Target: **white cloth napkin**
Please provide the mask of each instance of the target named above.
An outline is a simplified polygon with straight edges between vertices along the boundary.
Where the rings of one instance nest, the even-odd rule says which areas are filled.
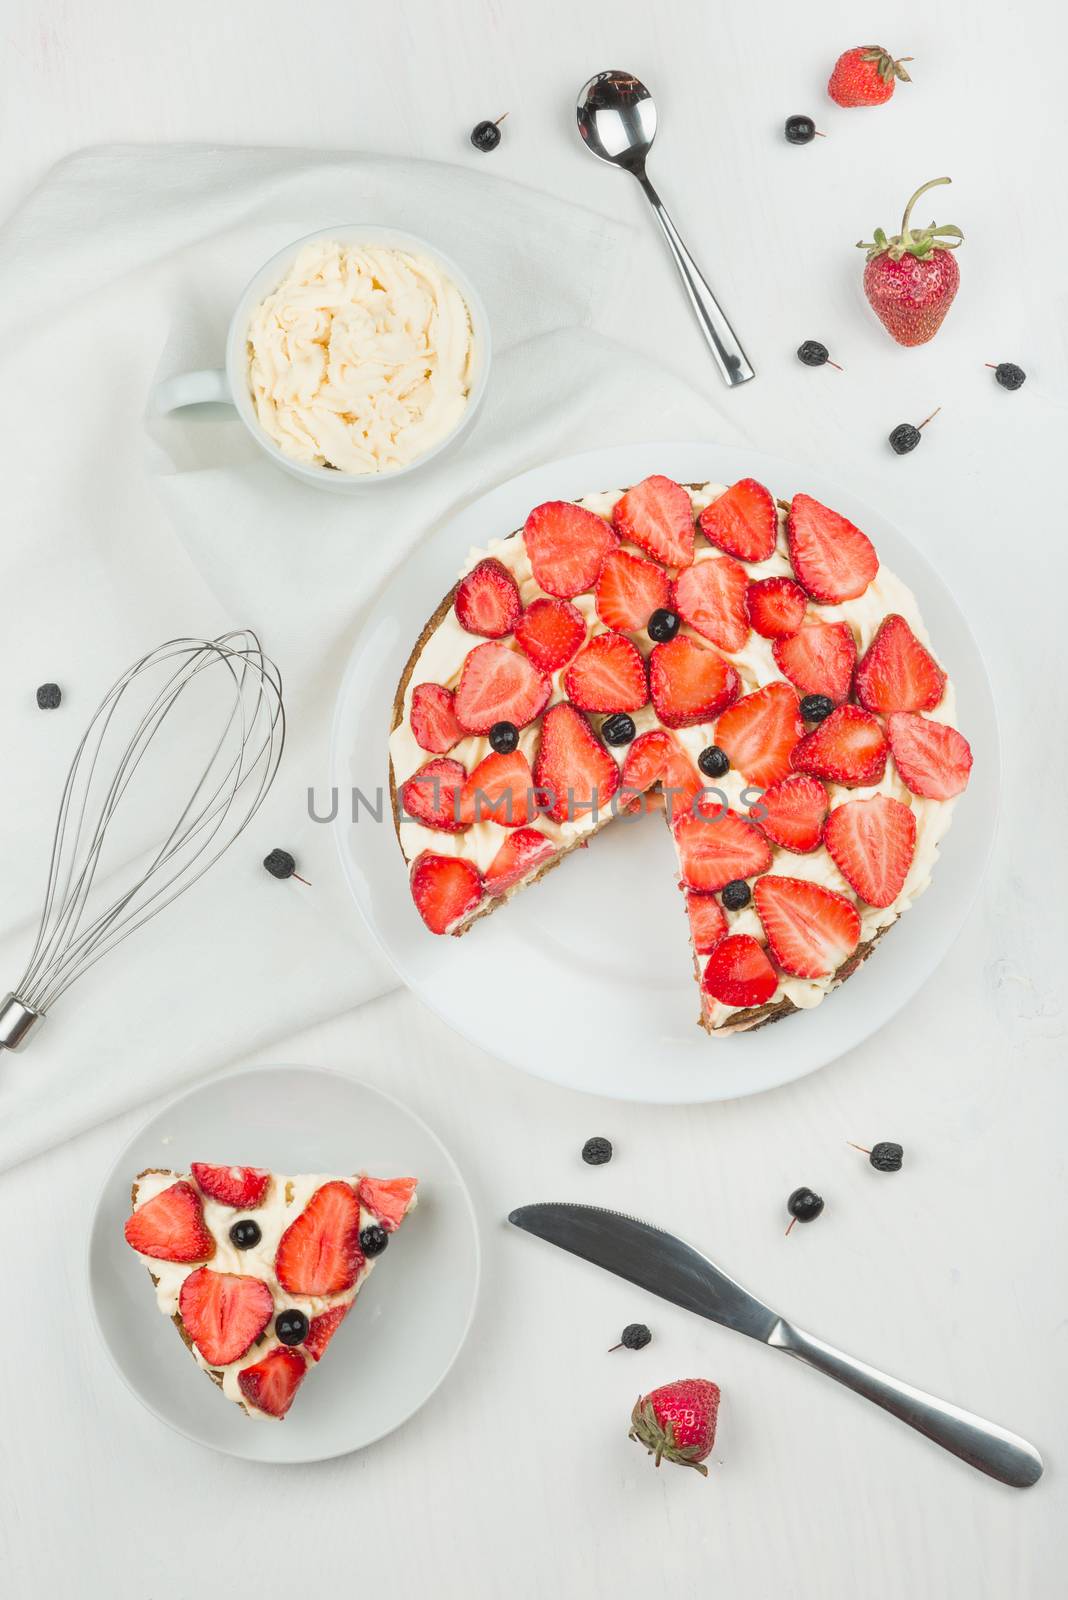
[[[0,994],[20,976],[40,908],[55,808],[72,750],[105,689],[134,658],[168,638],[252,625],[284,676],[290,737],[278,782],[251,829],[199,885],[70,990],[22,1053],[0,1052],[0,1169],[114,1113],[279,1040],[279,1057],[299,1058],[300,1032],[363,1002],[397,982],[345,893],[330,830],[308,820],[307,789],[326,790],[329,729],[338,682],[361,619],[387,574],[458,504],[535,463],[595,445],[654,437],[731,437],[707,399],[598,332],[618,325],[646,239],[603,217],[473,170],[375,157],[193,147],[119,147],[82,152],[59,165],[0,232],[0,454],[7,505],[0,557],[0,750]],[[495,361],[482,416],[464,446],[425,474],[349,501],[293,483],[260,453],[234,416],[188,412],[144,427],[153,381],[190,366],[219,365],[230,312],[245,282],[265,259],[309,230],[365,220],[408,229],[453,255],[480,287],[494,329]],[[270,879],[259,862],[276,845],[292,850],[312,887]],[[33,690],[48,679],[64,687],[59,711],[38,712]],[[670,270],[650,254],[649,272]]]

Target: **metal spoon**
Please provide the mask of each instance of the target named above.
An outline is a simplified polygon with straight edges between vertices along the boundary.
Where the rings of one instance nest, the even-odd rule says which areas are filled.
[[[578,132],[593,155],[634,175],[649,200],[670,248],[699,323],[725,382],[731,387],[746,383],[755,374],[730,324],[679,235],[645,171],[646,158],[656,133],[658,113],[648,90],[633,74],[611,69],[593,76],[580,91],[576,107]]]

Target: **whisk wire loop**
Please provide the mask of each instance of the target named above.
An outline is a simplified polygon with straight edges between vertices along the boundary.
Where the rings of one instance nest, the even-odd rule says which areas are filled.
[[[281,676],[252,630],[234,630],[213,640],[189,638],[172,639],[137,660],[107,692],[77,747],[60,799],[41,917],[27,966],[11,997],[0,1008],[0,1046],[16,1047],[28,1031],[27,1018],[42,1015],[79,977],[198,881],[250,824],[274,781],[285,744],[285,716]],[[179,808],[161,842],[137,853],[148,862],[109,899],[93,890],[116,818],[129,807],[132,784],[169,723],[173,726],[192,687],[221,667],[226,696],[221,726],[210,736],[210,753],[197,771],[191,790],[179,789]],[[150,697],[124,741],[121,723],[138,691]],[[106,748],[113,742],[119,745],[109,777],[105,776]],[[206,719],[197,714],[193,720],[201,732]]]

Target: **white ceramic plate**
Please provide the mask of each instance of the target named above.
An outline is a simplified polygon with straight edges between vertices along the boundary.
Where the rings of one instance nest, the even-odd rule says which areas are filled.
[[[91,1227],[88,1264],[90,1302],[109,1355],[128,1388],[160,1419],[196,1442],[251,1460],[292,1463],[336,1457],[368,1445],[399,1426],[429,1399],[454,1363],[471,1323],[479,1278],[479,1241],[471,1199],[453,1160],[434,1134],[414,1114],[378,1090],[336,1073],[296,1065],[253,1069],[213,1080],[185,1094],[158,1113],[123,1150],[105,1183]],[[147,1271],[122,1237],[134,1177],[148,1166],[187,1170],[192,1160],[243,1161],[288,1173],[369,1171],[419,1177],[419,1205],[396,1234],[320,1365],[309,1374],[284,1422],[248,1417],[200,1372],[169,1319],[159,1313]]]
[[[1000,779],[997,724],[991,691],[977,646],[950,591],[919,551],[885,518],[815,471],[751,452],[701,442],[605,448],[534,469],[487,493],[442,526],[396,574],[357,642],[341,688],[334,725],[331,781],[340,794],[335,829],[344,870],[360,910],[404,980],[432,1010],[472,1042],[513,1065],[582,1091],[647,1102],[696,1103],[744,1096],[800,1077],[858,1045],[896,1012],[933,971],[952,943],[971,904],[995,834]],[[611,826],[563,866],[457,941],[428,935],[409,897],[405,864],[395,838],[388,801],[388,731],[397,683],[419,632],[453,582],[469,550],[520,527],[534,504],[632,484],[655,471],[682,481],[733,481],[751,474],[785,499],[801,488],[843,512],[872,535],[881,559],[915,591],[937,653],[958,688],[958,723],[972,744],[975,762],[969,789],[961,798],[930,887],[851,980],[815,1010],[753,1033],[711,1040],[696,1024],[698,1005],[670,838],[656,814],[632,826]],[[352,820],[350,798],[355,787],[368,796],[387,785],[384,821]]]

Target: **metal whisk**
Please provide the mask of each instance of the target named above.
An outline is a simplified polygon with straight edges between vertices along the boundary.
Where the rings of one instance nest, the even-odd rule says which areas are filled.
[[[75,753],[60,802],[44,904],[34,947],[21,980],[0,1003],[0,1049],[19,1049],[52,1005],[81,975],[196,882],[248,826],[272,785],[284,747],[285,721],[280,675],[253,632],[244,629],[213,639],[172,639],[133,664],[111,688],[96,712]],[[139,799],[149,820],[142,840],[126,836],[123,855],[101,867],[113,839]],[[169,829],[159,844],[158,807],[163,807]]]

